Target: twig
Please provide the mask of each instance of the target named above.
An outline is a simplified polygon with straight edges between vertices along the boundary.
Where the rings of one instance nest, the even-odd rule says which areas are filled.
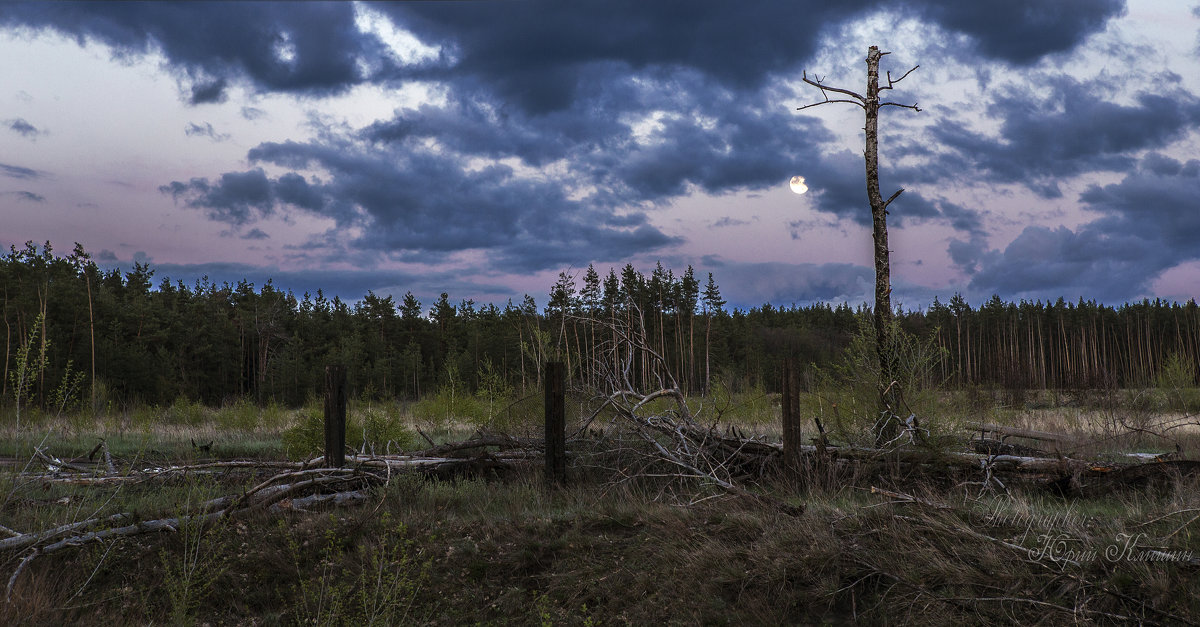
[[[1035,599],[1012,597],[945,597],[944,600],[960,602],[1008,602],[1021,603],[1046,607],[1058,610],[1068,614],[1075,615],[1079,613],[1101,616],[1120,621],[1132,621],[1131,617],[1081,607],[1071,608],[1048,602]]]
[[[937,503],[906,494],[887,490],[872,486],[870,490],[872,494],[879,494],[886,497],[894,499],[898,502],[913,503],[940,510],[950,510],[955,509],[950,506]]]
[[[1151,524],[1182,513],[1186,513],[1200,511],[1200,508],[1188,508],[1180,510],[1173,511],[1144,522],[1131,526],[1135,528],[1146,526]],[[1195,518],[1191,519],[1195,521]]]
[[[6,603],[10,603],[12,590],[20,574],[24,569],[39,553],[38,549],[34,549],[23,558],[10,577],[7,584],[5,597]]]
[[[1181,526],[1170,533],[1163,537],[1163,539],[1167,539],[1173,536],[1181,531],[1190,525],[1198,519],[1200,519],[1200,514],[1196,515],[1198,516],[1193,517]]]
[[[416,427],[416,430],[419,435],[421,435],[430,446],[431,447],[435,447],[437,446],[435,442],[418,427]]]

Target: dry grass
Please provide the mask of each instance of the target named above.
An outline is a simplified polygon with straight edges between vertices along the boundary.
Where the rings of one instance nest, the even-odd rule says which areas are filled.
[[[10,603],[0,604],[2,624],[156,623],[305,624],[799,624],[833,622],[944,624],[1193,623],[1200,621],[1200,567],[1186,558],[1200,558],[1200,487],[1195,480],[1071,500],[1029,488],[1001,495],[954,488],[954,482],[907,476],[889,469],[826,468],[797,478],[767,480],[750,488],[807,508],[795,519],[692,481],[663,478],[619,481],[595,466],[576,465],[568,487],[547,487],[537,473],[504,481],[473,479],[443,482],[401,476],[374,493],[366,505],[323,511],[249,515],[211,527],[122,540],[38,557],[15,579]],[[11,466],[0,477],[0,525],[26,531],[99,514],[132,511],[142,519],[171,515],[200,498],[243,490],[246,478],[187,479],[168,484],[99,489],[15,482]],[[104,432],[112,444],[138,450],[173,448],[187,455],[191,438],[207,441],[224,433],[212,422],[161,425],[140,434]],[[1096,408],[1025,408],[990,410],[987,420],[1048,431],[1067,426],[1096,437],[1088,421]],[[62,438],[59,446],[87,452],[97,435],[80,431]],[[1,554],[0,582],[7,582],[23,555]],[[907,500],[871,493],[872,485],[910,494]],[[466,424],[438,435],[452,439],[470,432]],[[32,447],[34,437],[23,431],[12,446]],[[263,453],[282,456],[278,441]],[[772,430],[757,422],[746,429]]]
[[[578,476],[567,488],[550,488],[535,475],[507,481],[434,482],[407,476],[376,492],[370,504],[356,508],[236,519],[202,533],[149,536],[37,558],[17,581],[11,602],[0,609],[0,622],[33,624],[89,622],[99,615],[118,623],[183,622],[281,624],[316,619],[319,624],[367,624],[367,608],[381,606],[373,572],[394,573],[391,617],[415,624],[785,624],[852,621],[935,624],[1013,622],[1040,624],[1141,620],[1151,624],[1200,619],[1200,603],[1190,591],[1200,584],[1200,569],[1185,562],[1133,560],[1147,548],[1200,556],[1200,485],[1183,482],[1164,492],[1138,491],[1072,502],[1037,492],[978,498],[924,484],[906,487],[920,502],[894,502],[849,479],[825,489],[780,480],[757,488],[808,506],[805,515],[795,519],[686,482],[645,480],[613,484],[599,477]],[[193,486],[175,485],[159,498],[158,510],[169,509],[168,495],[197,494]],[[180,590],[186,571],[197,583],[190,598]],[[6,581],[17,556],[5,556],[0,579]],[[142,511],[149,516],[155,505],[143,494]],[[14,524],[13,509],[7,506],[0,517]]]

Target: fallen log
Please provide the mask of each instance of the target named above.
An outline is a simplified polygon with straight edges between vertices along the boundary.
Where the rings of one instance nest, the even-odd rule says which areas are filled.
[[[1046,456],[1048,452],[1035,448],[1001,441],[992,439],[975,439],[970,442],[971,447],[974,452],[987,455],[1011,455],[1033,457]]]
[[[496,447],[501,451],[516,449],[533,450],[541,450],[545,447],[542,439],[518,438],[504,434],[477,432],[473,437],[463,441],[446,443],[409,454],[408,457],[453,457],[470,456],[482,448],[492,446]]]
[[[1050,441],[1064,444],[1074,444],[1076,438],[1065,434],[1006,426],[987,423],[973,423],[969,425],[974,431],[980,431],[985,439],[988,432],[1003,435],[1002,440],[1008,437],[1018,437],[1043,441]]]

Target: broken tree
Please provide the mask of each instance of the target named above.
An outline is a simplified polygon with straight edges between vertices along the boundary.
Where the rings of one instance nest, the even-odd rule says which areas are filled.
[[[898,395],[893,374],[894,368],[890,274],[890,264],[886,218],[887,208],[904,190],[900,188],[884,201],[881,194],[878,177],[878,114],[880,107],[891,106],[920,110],[915,104],[910,105],[880,100],[879,92],[891,89],[919,66],[915,66],[895,80],[888,71],[886,86],[879,86],[879,61],[890,52],[881,52],[877,46],[870,46],[867,57],[867,88],[865,96],[850,90],[824,85],[822,79],[810,79],[804,72],[803,81],[821,90],[825,100],[800,107],[799,110],[834,102],[849,103],[859,106],[865,110],[865,151],[866,184],[872,217],[876,278],[874,316],[879,367],[880,412],[881,418],[876,434],[877,446],[893,438],[899,425],[898,416]],[[830,98],[830,92],[852,98]]]

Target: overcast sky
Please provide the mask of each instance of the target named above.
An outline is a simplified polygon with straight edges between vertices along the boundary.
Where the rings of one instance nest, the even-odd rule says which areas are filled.
[[[920,65],[884,97],[922,110],[886,107],[880,117],[882,194],[906,188],[890,208],[894,302],[913,310],[961,291],[975,305],[995,293],[1007,300],[1095,299],[1114,304],[1150,296],[1182,301],[1200,296],[1200,3],[1183,0],[859,0],[647,2],[643,0],[527,1],[402,3],[0,3],[0,245],[49,240],[64,255],[77,240],[106,268],[151,261],[159,279],[251,281],[357,300],[369,290],[399,296],[410,289],[428,305],[437,294],[500,304],[529,292],[541,305],[558,272],[624,266],[712,272],[729,302],[741,306],[873,301],[870,218],[864,182],[861,108],[833,103],[798,111],[823,96],[800,80],[803,73],[863,93],[868,45],[891,51],[881,66],[895,78]],[[804,176],[810,191],[797,196],[787,186],[792,175]]]

